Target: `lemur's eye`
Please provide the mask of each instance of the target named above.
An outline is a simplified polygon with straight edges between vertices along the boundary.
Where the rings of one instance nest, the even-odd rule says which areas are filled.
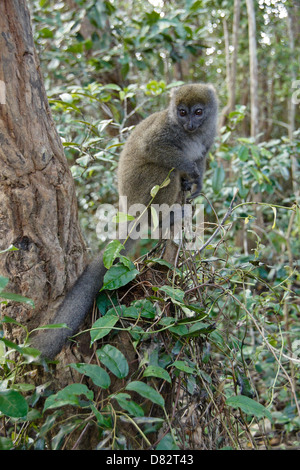
[[[179,112],[180,116],[182,116],[182,117],[187,115],[187,111],[183,109],[180,109]]]
[[[198,116],[201,116],[203,114],[203,110],[200,108],[199,108],[195,110],[195,114]]]

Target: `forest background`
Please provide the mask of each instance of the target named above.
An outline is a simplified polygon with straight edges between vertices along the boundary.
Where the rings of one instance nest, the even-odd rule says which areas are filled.
[[[300,252],[299,234],[300,74],[299,68],[300,10],[298,2],[273,0],[228,0],[220,1],[193,0],[165,1],[29,0],[28,5],[31,12],[34,38],[51,109],[76,185],[80,222],[84,237],[92,255],[104,246],[97,230],[99,205],[117,203],[116,169],[121,148],[132,127],[149,114],[166,106],[170,89],[175,85],[188,82],[211,82],[217,90],[220,110],[218,138],[209,155],[202,196],[198,200],[204,204],[207,240],[226,215],[226,223],[194,261],[192,281],[183,284],[190,291],[202,285],[203,290],[198,304],[183,303],[183,286],[176,284],[166,293],[177,308],[194,310],[202,324],[188,334],[172,324],[174,336],[190,342],[182,356],[182,343],[174,340],[172,354],[159,357],[149,350],[141,366],[149,365],[145,377],[173,378],[190,398],[177,396],[176,405],[182,404],[181,411],[167,419],[168,427],[155,442],[158,449],[196,448],[297,448],[300,419],[297,385],[299,378],[300,346],[299,332]],[[1,409],[3,416],[14,423],[1,441],[3,447],[37,448],[41,447],[62,448],[75,430],[86,430],[86,422],[74,415],[67,425],[54,432],[60,417],[54,414],[42,427],[35,428],[38,417],[11,416],[4,404]],[[101,431],[96,444],[99,448],[131,448],[120,429],[109,419],[108,404],[102,415],[86,391],[79,389],[91,401],[89,410]],[[148,422],[139,406],[120,393],[117,401],[123,412],[118,419],[135,421],[144,445],[150,445],[146,436],[162,428],[162,420],[158,417]],[[25,396],[33,409],[33,390],[12,386],[9,379],[5,379],[10,389]],[[131,389],[162,407],[157,394],[140,389],[135,382]],[[80,392],[74,390],[57,407],[73,404],[83,409],[85,405],[75,400]],[[3,377],[10,377],[12,366],[3,361]],[[200,353],[193,343],[195,337],[202,338]],[[192,426],[187,404],[195,411]],[[145,244],[138,253],[144,255],[150,247]],[[48,402],[45,413],[56,406]],[[51,443],[46,434],[51,430]],[[117,377],[124,378],[119,370]]]

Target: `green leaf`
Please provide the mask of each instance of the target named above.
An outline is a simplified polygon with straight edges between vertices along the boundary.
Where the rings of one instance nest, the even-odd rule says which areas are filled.
[[[103,316],[94,322],[90,331],[91,341],[92,344],[96,341],[102,338],[108,334],[112,329],[117,322],[119,318],[114,309],[112,309],[107,312],[107,314]]]
[[[119,316],[123,318],[124,317],[133,318],[137,318],[139,317],[139,313],[137,309],[133,306],[126,307],[125,305],[122,305],[115,308]],[[111,311],[110,309],[107,313],[109,314]]]
[[[245,374],[241,369],[240,371],[238,367],[236,371],[236,376],[237,384],[239,385],[240,389],[240,394],[247,397],[251,398],[255,397],[255,393],[251,386],[251,384],[249,380]]]
[[[9,247],[3,250],[0,250],[0,254],[2,254],[9,251],[18,251],[18,248],[14,247],[16,246],[10,245]],[[4,276],[0,276],[0,278],[7,279],[2,277]],[[7,280],[9,280],[8,278]]]
[[[120,91],[121,89],[119,85],[112,83],[108,83],[110,84],[103,85],[102,88],[105,89],[111,90]]]
[[[108,119],[110,120],[104,120],[100,122],[98,126],[98,131],[100,135],[110,123],[111,124],[112,121],[113,123],[113,119]]]
[[[5,315],[4,315],[2,319],[1,318],[0,322],[5,323],[9,323],[17,325],[22,326],[21,324],[14,319]]]
[[[155,197],[158,192],[160,188],[160,186],[159,185],[155,185],[151,190],[150,193],[153,198]]]
[[[126,267],[130,270],[134,268],[134,266],[132,262],[128,257],[120,255],[119,260],[120,264],[124,265]]]
[[[183,361],[177,360],[179,361],[175,361],[172,365],[178,369],[179,370],[184,372],[188,374],[192,374],[196,371],[194,369],[189,366]]]
[[[108,310],[110,310],[113,305],[117,305],[118,303],[116,298],[114,297],[110,299],[106,292],[104,291],[100,293],[99,293],[96,300],[97,307],[101,313],[101,315],[105,315]]]
[[[167,296],[179,302],[183,302],[183,300],[185,293],[181,289],[170,287],[172,286],[162,286],[158,288],[160,289],[159,290],[164,292],[168,295]]]
[[[150,300],[146,299],[139,299],[141,300],[133,301],[132,305],[137,311],[138,315],[139,315],[144,318],[152,319],[155,318],[156,314],[156,309],[152,302]]]
[[[232,396],[226,399],[226,404],[229,406],[235,408],[240,408],[244,413],[255,416],[259,418],[265,417],[272,421],[272,416],[269,410],[259,403],[252,399],[246,396],[238,395],[236,396]]]
[[[238,186],[239,190],[239,196],[240,194],[241,198],[245,198],[249,192],[249,189],[244,187],[243,181],[242,178],[243,177],[239,177],[237,181]]]
[[[111,382],[108,374],[104,369],[99,366],[94,364],[77,363],[75,364],[70,364],[71,367],[86,376],[90,377],[94,384],[100,387],[105,389],[109,387]]]
[[[45,27],[45,28],[40,29],[38,32],[39,37],[44,38],[52,38],[54,37],[54,33],[50,29]]]
[[[172,437],[171,433],[169,433],[164,436],[156,447],[156,450],[180,450],[180,447],[174,442],[174,438]]]
[[[142,407],[132,400],[130,395],[125,393],[120,393],[116,395],[115,394],[114,398],[123,409],[127,411],[134,416],[140,417],[144,416],[144,412],[142,408]]]
[[[231,131],[229,131],[225,133],[221,136],[221,142],[224,143],[228,140],[231,135]]]
[[[237,139],[238,141],[239,142],[251,144],[252,143],[252,139],[250,138],[239,138]]]
[[[104,266],[108,269],[112,266],[115,260],[118,256],[120,252],[124,247],[119,241],[120,240],[114,240],[107,244],[103,254],[103,260]]]
[[[130,383],[126,386],[126,390],[129,390],[137,392],[137,393],[153,402],[162,407],[164,407],[165,403],[163,398],[158,392],[148,385],[142,382],[139,381],[135,381]]]
[[[18,302],[24,303],[31,306],[33,309],[35,306],[33,300],[18,294],[11,293],[7,292],[0,292],[0,298],[1,298]]]
[[[169,185],[171,181],[169,177],[158,187],[161,189],[168,186]]]
[[[109,412],[109,411],[104,408],[100,411],[99,412],[95,405],[92,404],[91,406],[91,410],[92,410],[97,420],[98,425],[102,428],[104,428],[111,429],[113,425],[112,422],[111,416]]]
[[[150,208],[151,212],[151,216],[153,229],[154,231],[158,226],[159,224],[159,220],[156,209],[152,206]]]
[[[152,376],[163,379],[170,383],[171,383],[171,379],[169,374],[166,370],[161,367],[152,365],[149,365],[144,372],[143,377],[147,377]]]
[[[129,268],[123,264],[113,265],[105,275],[104,280],[103,286],[101,290],[114,290],[129,283],[131,281],[139,274],[139,270],[135,269],[133,263],[131,263],[131,267]]]
[[[73,98],[71,94],[69,93],[63,93],[59,95],[60,99],[64,102],[69,104],[73,102]]]
[[[184,336],[191,337],[195,337],[201,335],[206,335],[210,333],[215,330],[215,326],[213,325],[209,325],[206,323],[201,322],[197,322],[189,326],[188,331]]]
[[[94,396],[92,391],[88,389],[88,387],[82,384],[72,384],[67,386],[62,390],[55,394],[48,397],[45,402],[44,407],[44,413],[48,409],[56,408],[68,405],[77,406],[82,406],[82,402],[80,400],[80,396],[83,395],[89,400],[92,401]]]
[[[195,303],[195,304],[192,305],[188,304],[184,307],[191,311],[196,313],[198,315],[196,316],[178,320],[179,323],[186,323],[200,320],[206,317],[207,315],[206,310],[204,307],[200,306]]]
[[[126,359],[124,355],[118,349],[111,345],[107,344],[97,351],[97,355],[102,363],[117,377],[121,379],[126,377],[129,371],[129,367]]]
[[[121,73],[123,78],[125,79],[130,69],[129,63],[123,63],[121,67]]]
[[[59,323],[57,324],[49,324],[40,326],[34,329],[36,330],[33,331],[48,329],[54,329],[69,328],[67,324],[65,323]]]
[[[11,439],[4,437],[0,437],[0,450],[8,450],[13,449],[14,445],[14,444]]]
[[[275,229],[276,225],[276,221],[277,215],[276,207],[271,206],[272,209],[274,214],[274,219],[272,227],[272,230]]]
[[[162,328],[169,327],[169,331],[176,334],[180,336],[184,334],[188,333],[188,329],[186,325],[178,325],[178,323],[175,323],[175,322],[174,318],[170,317],[163,317],[159,320],[158,325],[164,327]]]
[[[113,222],[118,223],[123,223],[129,221],[135,220],[135,217],[128,214],[122,212],[118,212],[114,217],[113,215]]]
[[[26,417],[28,410],[28,406],[27,402],[23,396],[18,392],[14,390],[5,390],[0,392],[0,410],[4,415],[15,418],[22,418]]]
[[[156,263],[161,265],[164,266],[168,267],[170,270],[174,270],[175,268],[172,264],[166,261],[159,258],[151,258],[144,261],[145,264]],[[180,270],[176,268],[176,272],[180,275],[181,274]]]
[[[261,184],[263,183],[263,177],[262,173],[258,170],[252,167],[250,168],[249,169],[249,170],[252,174],[258,183]]]
[[[258,167],[261,165],[260,159],[259,148],[256,146],[252,146],[251,149],[251,151],[253,159]]]
[[[238,158],[242,161],[247,161],[249,157],[249,151],[247,147],[245,146],[241,146],[238,151]]]
[[[175,334],[180,336],[184,336],[188,334],[189,331],[187,326],[185,325],[176,324],[175,326],[171,326],[169,329],[169,331]]]
[[[1,276],[0,277],[0,292],[5,288],[9,281],[9,278],[8,278]]]
[[[4,338],[1,338],[1,342],[3,342],[7,348],[12,349],[18,351],[21,355],[23,351],[23,348],[21,346],[17,345],[11,341]]]

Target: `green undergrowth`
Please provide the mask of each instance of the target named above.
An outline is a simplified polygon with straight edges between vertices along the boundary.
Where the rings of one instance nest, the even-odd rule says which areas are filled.
[[[299,276],[296,266],[291,273],[288,267],[283,268],[274,283],[274,267],[264,261],[264,249],[258,240],[251,256],[237,256],[229,237],[239,204],[229,206],[230,216],[222,226],[211,228],[212,242],[196,253],[185,250],[183,245],[175,267],[162,260],[162,246],[158,246],[151,256],[142,258],[134,263],[125,258],[111,267],[105,278],[104,286],[97,299],[99,315],[90,329],[91,360],[87,363],[73,363],[64,367],[77,373],[77,381],[59,390],[54,389],[52,380],[37,385],[30,379],[43,367],[50,375],[56,373],[53,364],[39,364],[37,353],[25,344],[15,345],[3,336],[1,340],[1,374],[0,407],[2,426],[0,445],[2,449],[59,449],[80,447],[90,426],[94,429],[93,449],[227,449],[287,447],[295,445],[299,422],[296,388],[299,360],[298,323],[299,305],[295,291]],[[16,324],[13,319],[4,316],[2,322]],[[290,213],[299,218],[298,208],[294,207]],[[3,290],[6,282],[2,279]]]

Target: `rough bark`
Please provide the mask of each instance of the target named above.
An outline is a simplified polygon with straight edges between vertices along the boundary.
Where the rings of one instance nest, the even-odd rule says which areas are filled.
[[[78,223],[76,198],[73,180],[63,150],[60,138],[53,122],[33,41],[29,12],[25,0],[1,0],[0,5],[0,76],[1,90],[0,113],[0,249],[4,249],[13,244],[19,250],[0,255],[0,273],[10,279],[9,290],[21,294],[34,300],[35,310],[23,304],[12,303],[5,306],[5,313],[30,328],[47,323],[66,291],[79,275],[86,262],[85,248]],[[14,328],[10,338],[20,340],[20,332]]]

